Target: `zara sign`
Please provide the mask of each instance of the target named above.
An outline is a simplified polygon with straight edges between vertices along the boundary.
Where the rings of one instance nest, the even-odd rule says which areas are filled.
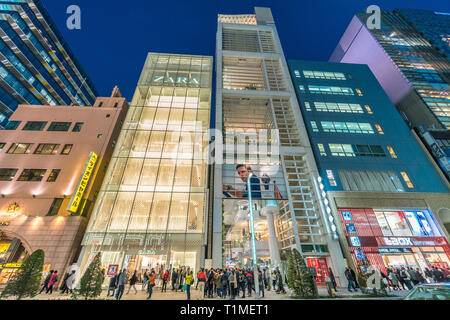
[[[159,75],[154,77],[153,81],[159,83],[168,83],[182,85],[186,85],[188,84],[192,86],[199,86],[199,81],[198,79],[193,77],[192,78],[177,76],[179,77],[174,77],[170,76],[166,77]]]

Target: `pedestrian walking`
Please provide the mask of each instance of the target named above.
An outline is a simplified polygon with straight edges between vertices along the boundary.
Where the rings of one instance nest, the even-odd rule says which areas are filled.
[[[61,294],[63,294],[69,291],[68,290],[66,283],[67,278],[71,275],[70,274],[68,271],[65,275],[60,288],[61,292]]]
[[[134,291],[135,289],[135,294],[137,294],[138,291],[137,290],[135,286],[135,283],[136,285],[138,279],[137,276],[137,270],[135,270],[131,278],[130,279],[130,285],[128,290],[126,294],[127,294],[127,296],[130,291],[133,286]]]
[[[162,279],[163,283],[162,285],[161,292],[166,292],[167,288],[167,283],[169,280],[169,272],[167,269],[163,274]]]
[[[56,283],[58,279],[58,273],[56,269],[50,279],[46,293],[48,293],[52,294],[53,288]]]
[[[187,296],[187,300],[191,300],[191,296],[190,291],[191,285],[193,281],[193,275],[192,271],[189,271],[189,269],[186,273],[185,278],[186,292]]]
[[[110,296],[110,292],[112,289],[112,294],[111,296],[114,296],[117,285],[118,276],[117,274],[112,277],[111,278],[109,284],[107,293],[107,297],[109,297]]]
[[[74,270],[72,270],[71,274],[69,276],[66,280],[65,283],[67,290],[67,292],[71,294],[73,293],[73,289],[76,277],[75,275],[76,271]]]
[[[124,268],[119,274],[117,280],[117,286],[116,299],[119,300],[121,299],[123,295],[126,282],[127,282],[126,269]]]
[[[355,290],[353,291],[357,291],[354,281],[356,280],[353,277],[352,272],[351,274],[350,268],[346,267],[344,274],[348,282],[348,291],[352,292],[352,288]]]
[[[258,278],[259,290],[259,294],[263,299],[264,297],[264,286],[263,275],[261,271],[259,269],[258,271]]]
[[[150,300],[152,295],[153,289],[154,285],[155,287],[155,282],[156,276],[155,272],[152,268],[152,270],[149,277],[147,289],[148,291],[148,295],[147,300]]]
[[[54,270],[50,270],[50,272],[47,276],[44,281],[43,286],[39,293],[42,293],[45,289],[47,294],[48,289],[48,286],[51,278],[54,272]]]
[[[201,293],[203,298],[206,296],[206,282],[207,278],[203,268],[201,268],[199,273],[198,276],[198,280],[197,285],[200,284],[200,289],[199,289]]]
[[[174,291],[176,292],[178,288],[177,287],[178,273],[176,269],[173,269],[172,274],[171,283],[172,281],[172,291],[176,290]]]

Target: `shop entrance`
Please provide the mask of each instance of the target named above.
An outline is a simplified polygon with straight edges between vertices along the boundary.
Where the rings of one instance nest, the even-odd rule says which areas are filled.
[[[322,257],[320,258],[307,258],[307,261],[308,267],[314,267],[316,271],[316,284],[319,285],[326,285],[326,279],[327,275],[329,278],[329,271],[327,263],[326,258]]]
[[[417,261],[413,253],[409,253],[411,254],[390,254],[382,255],[382,257],[386,267],[391,268],[401,269],[402,267],[405,268],[422,269],[422,267]]]

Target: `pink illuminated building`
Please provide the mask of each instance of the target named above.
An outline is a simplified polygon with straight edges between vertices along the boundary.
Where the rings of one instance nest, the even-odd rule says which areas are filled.
[[[116,86],[110,97],[98,98],[92,107],[66,106],[39,106],[21,105],[10,118],[11,130],[0,130],[0,265],[4,265],[0,272],[0,286],[8,281],[25,257],[39,248],[45,251],[44,273],[51,269],[58,270],[61,280],[69,266],[78,256],[80,245],[94,202],[99,190],[128,109],[128,104]]]

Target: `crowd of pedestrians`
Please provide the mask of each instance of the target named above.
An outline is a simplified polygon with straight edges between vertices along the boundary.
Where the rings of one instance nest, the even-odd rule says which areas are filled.
[[[387,268],[386,273],[382,272],[381,273],[382,278],[385,285],[390,291],[395,290],[411,290],[415,286],[419,284],[429,283],[450,282],[450,271],[447,267],[447,269],[433,267],[430,269],[426,267],[423,273],[418,268],[406,267],[402,267],[398,268],[392,267],[394,268]]]
[[[389,291],[398,290],[410,290],[419,284],[431,283],[450,282],[450,268],[438,268],[434,266],[430,269],[426,267],[423,273],[418,268],[406,267],[390,267],[386,269],[386,272],[380,271],[380,275],[385,286]],[[359,290],[358,283],[355,272],[350,268],[347,267],[344,273],[348,283],[348,289],[350,292]]]
[[[274,290],[277,294],[286,293],[283,278],[278,268],[271,272],[266,268],[257,270],[258,282],[258,288],[255,288],[255,281],[253,271],[249,269],[200,269],[194,277],[193,271],[188,267],[181,267],[168,270],[161,269],[157,272],[154,268],[145,272],[141,275],[137,275],[135,270],[130,278],[126,269],[124,269],[110,279],[106,297],[113,297],[119,300],[123,297],[126,285],[130,284],[126,294],[129,294],[132,287],[137,295],[136,283],[142,282],[141,290],[148,293],[147,299],[150,300],[155,287],[160,288],[160,292],[167,292],[167,286],[174,292],[185,291],[187,300],[191,300],[191,289],[199,290],[200,294],[203,299],[210,299],[214,298],[231,299],[250,297],[255,294],[257,289],[260,296],[264,297],[265,291]]]

